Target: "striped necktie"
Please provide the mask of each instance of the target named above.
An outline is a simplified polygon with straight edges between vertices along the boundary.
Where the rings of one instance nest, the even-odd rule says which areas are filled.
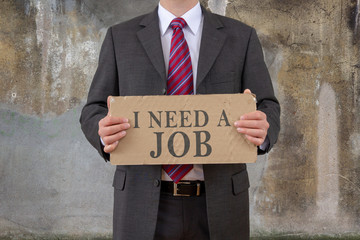
[[[192,70],[191,59],[189,49],[182,30],[186,25],[186,21],[181,18],[174,18],[170,24],[173,30],[173,33],[171,41],[169,63],[168,73],[167,88],[167,95],[186,95],[193,94],[193,74]],[[177,183],[193,168],[193,164],[184,164],[180,165],[164,165],[162,166],[165,171],[174,182]]]

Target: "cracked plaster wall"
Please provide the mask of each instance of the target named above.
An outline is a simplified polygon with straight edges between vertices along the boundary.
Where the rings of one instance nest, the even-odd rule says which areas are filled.
[[[147,1],[104,0],[100,2],[91,0],[1,0],[0,5],[0,228],[0,235],[26,233],[107,234],[111,232],[112,212],[112,180],[114,168],[103,162],[82,135],[78,120],[93,75],[96,68],[99,49],[107,27],[153,9],[157,5],[157,0]],[[282,107],[282,127],[277,145],[268,156],[260,158],[256,164],[249,165],[250,178],[251,224],[253,233],[290,232],[299,232],[311,234],[327,234],[360,233],[360,186],[359,45],[359,2],[355,0],[319,0],[315,1],[243,0],[202,0],[203,4],[214,12],[238,19],[256,28],[264,48],[265,59],[272,77],[275,90]]]

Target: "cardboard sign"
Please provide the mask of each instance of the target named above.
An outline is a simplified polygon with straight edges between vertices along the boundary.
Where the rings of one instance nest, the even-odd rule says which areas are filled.
[[[128,118],[131,126],[127,131],[127,135],[120,141],[115,151],[111,153],[110,160],[113,165],[184,164],[186,163],[199,164],[236,163],[251,163],[257,160],[257,147],[246,139],[244,135],[237,132],[234,124],[243,114],[257,110],[253,94],[218,94],[216,95],[194,95],[160,96],[137,96],[113,97],[110,101],[110,115]]]

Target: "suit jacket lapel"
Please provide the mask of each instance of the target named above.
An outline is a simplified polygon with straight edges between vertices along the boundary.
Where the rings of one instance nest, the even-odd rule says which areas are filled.
[[[204,16],[204,20],[200,50],[199,57],[197,78],[197,82],[196,86],[198,87],[210,70],[222,48],[226,38],[226,34],[218,30],[224,27],[217,17],[202,7]],[[157,12],[157,8],[152,12],[144,17],[140,24],[143,28],[139,31],[137,33],[138,38],[143,46],[150,60],[160,75],[162,80],[166,82],[166,75],[165,66],[161,42],[160,36],[159,21]]]
[[[166,74],[164,60],[160,36],[159,21],[157,12],[158,12],[157,7],[153,12],[149,14],[144,17],[140,24],[144,28],[137,32],[138,38],[143,46],[150,60],[160,75],[162,80],[166,81]]]
[[[198,87],[210,70],[222,48],[224,44],[226,38],[226,34],[218,30],[224,27],[216,16],[208,11],[202,7],[204,18],[204,22],[203,27],[201,44],[200,49],[198,66],[197,81],[196,86]]]

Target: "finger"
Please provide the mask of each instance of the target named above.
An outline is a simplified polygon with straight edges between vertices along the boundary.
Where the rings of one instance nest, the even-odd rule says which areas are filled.
[[[251,136],[251,137],[260,138],[265,138],[267,134],[267,131],[263,129],[251,129],[241,128],[237,128],[237,131],[240,133]]]
[[[99,128],[102,127],[104,127],[114,125],[126,123],[130,122],[129,121],[127,118],[119,117],[112,117],[108,115],[108,116],[105,117],[99,121]]]
[[[101,128],[99,128],[99,133],[98,131],[99,136],[103,137],[113,135],[121,131],[126,130],[130,128],[130,124],[128,123],[124,123],[122,124],[118,124],[109,126],[105,126]]]
[[[257,146],[259,146],[264,142],[264,138],[258,138],[247,135],[245,135],[248,140]]]
[[[240,119],[241,120],[261,120],[266,119],[266,114],[260,111],[252,111],[254,112],[247,113],[241,116]]]
[[[114,144],[114,143],[119,141],[121,139],[126,136],[127,132],[126,131],[122,131],[112,135],[106,136],[102,138],[104,143],[106,144],[104,145],[110,145]]]
[[[244,93],[249,94],[251,94],[251,91],[249,89],[245,89]]]
[[[262,129],[267,130],[269,127],[269,125],[267,121],[265,120],[242,120],[235,122],[234,125],[236,128],[240,128],[257,129]]]
[[[116,148],[118,145],[118,141],[116,142],[112,143],[114,144],[106,145],[104,148],[104,152],[109,153],[113,152]]]

